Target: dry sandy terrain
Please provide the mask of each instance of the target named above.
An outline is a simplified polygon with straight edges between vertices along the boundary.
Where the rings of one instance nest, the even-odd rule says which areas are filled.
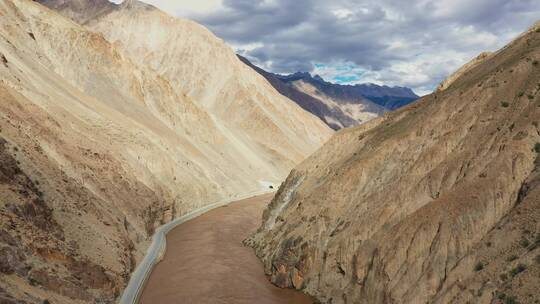
[[[167,237],[167,249],[165,257],[154,270],[143,292],[140,303],[145,304],[159,303],[164,304],[187,303],[214,304],[246,304],[259,303],[263,304],[282,303],[299,304],[312,302],[310,298],[299,292],[288,289],[281,289],[272,285],[264,274],[263,266],[251,250],[242,244],[242,240],[256,229],[264,209],[274,195],[270,194],[240,201],[214,210],[181,225],[170,232]]]

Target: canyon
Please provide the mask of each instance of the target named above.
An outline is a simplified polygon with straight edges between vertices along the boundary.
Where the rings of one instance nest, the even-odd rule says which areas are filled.
[[[498,51],[483,53],[448,77],[433,93],[420,98],[409,88],[369,84],[339,85],[307,72],[281,75],[260,69],[199,23],[169,15],[153,6],[136,0],[127,0],[119,4],[105,0],[0,0],[0,304],[50,303],[117,303],[134,270],[144,257],[156,228],[204,207],[280,187],[275,194],[252,198],[214,209],[171,230],[163,259],[151,273],[140,299],[142,303],[173,303],[181,299],[196,303],[364,303],[368,304],[459,303],[503,304],[540,302],[540,26],[540,22]]]

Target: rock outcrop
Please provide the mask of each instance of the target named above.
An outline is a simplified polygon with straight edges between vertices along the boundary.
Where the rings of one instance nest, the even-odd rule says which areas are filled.
[[[423,98],[411,105],[355,128],[340,131],[322,148],[291,173],[264,214],[262,226],[246,243],[254,247],[272,281],[279,286],[299,289],[315,296],[324,303],[534,303],[539,301],[540,271],[540,206],[538,182],[540,143],[540,30],[536,29],[526,33],[498,52],[486,58],[455,78],[448,87]]]
[[[120,6],[100,1],[45,1],[77,20],[88,15],[95,19],[84,18],[87,25],[112,13],[126,14],[124,21],[135,22],[133,14],[141,14],[141,20],[150,26],[152,17],[144,18],[146,13],[159,17],[154,25],[171,25],[164,33],[177,32],[179,56],[166,60],[168,55],[153,53],[155,60],[162,60],[162,68],[145,53],[147,61],[138,57],[146,48],[107,38],[33,1],[27,0],[0,0],[0,300],[24,303],[111,303],[117,299],[135,266],[142,256],[156,227],[204,205],[239,194],[261,190],[263,182],[280,182],[291,168],[320,146],[333,133],[324,123],[275,91],[263,78],[243,65],[226,45],[201,26],[186,20],[179,21],[135,0]],[[224,86],[219,87],[210,76],[217,69],[226,75]],[[196,54],[225,54],[213,61]],[[133,24],[133,31],[141,29]]]

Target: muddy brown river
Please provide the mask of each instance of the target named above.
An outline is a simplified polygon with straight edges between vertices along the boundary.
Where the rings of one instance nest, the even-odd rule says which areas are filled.
[[[180,304],[184,303],[195,304],[214,304],[273,303],[310,304],[314,301],[309,297],[297,291],[277,288],[268,281],[264,273],[263,267],[250,248],[243,246],[242,241],[258,228],[261,223],[262,212],[273,196],[265,195],[236,202],[224,207],[218,208],[178,226],[167,235],[167,248],[164,259],[154,269],[141,295],[140,304]]]

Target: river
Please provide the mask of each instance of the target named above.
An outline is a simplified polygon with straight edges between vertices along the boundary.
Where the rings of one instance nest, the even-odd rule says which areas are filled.
[[[155,268],[150,276],[141,296],[140,303],[145,304],[206,304],[218,304],[222,303],[233,304],[253,303],[270,304],[279,303],[310,304],[314,301],[309,297],[297,291],[277,288],[268,281],[261,263],[254,254],[252,249],[243,246],[242,241],[258,228],[261,223],[262,212],[274,194],[270,194],[240,201],[210,211],[173,229],[167,236],[167,248],[164,258]]]

